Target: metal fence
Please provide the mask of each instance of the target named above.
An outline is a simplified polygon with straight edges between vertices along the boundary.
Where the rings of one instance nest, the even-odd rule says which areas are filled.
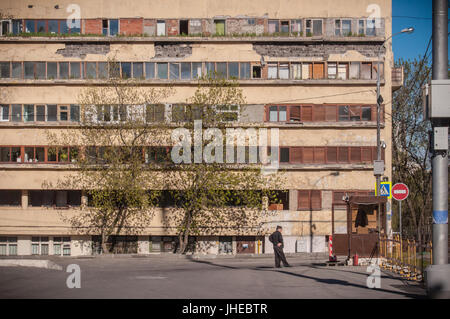
[[[408,280],[423,281],[423,274],[426,267],[431,264],[432,258],[432,246],[431,242],[420,243],[413,239],[402,238],[398,235],[394,235],[391,239],[383,235],[380,239],[380,246],[381,268],[397,273]]]

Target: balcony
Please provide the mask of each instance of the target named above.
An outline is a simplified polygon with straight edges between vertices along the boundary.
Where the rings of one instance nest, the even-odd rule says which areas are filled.
[[[403,86],[404,78],[404,72],[403,67],[396,67],[392,69],[391,77],[392,79],[392,91],[395,91],[399,89]]]

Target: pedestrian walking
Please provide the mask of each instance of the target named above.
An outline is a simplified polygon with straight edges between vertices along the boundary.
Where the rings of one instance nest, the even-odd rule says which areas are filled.
[[[269,240],[273,245],[274,252],[275,258],[275,267],[277,268],[281,268],[280,261],[284,264],[282,265],[286,267],[291,267],[291,266],[287,261],[283,251],[284,246],[282,232],[282,228],[281,226],[277,226],[276,231],[269,236]]]

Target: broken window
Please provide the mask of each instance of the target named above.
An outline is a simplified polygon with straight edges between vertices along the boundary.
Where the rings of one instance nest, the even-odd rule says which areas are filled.
[[[57,62],[47,62],[47,79],[51,79],[52,80],[57,78]]]
[[[3,36],[8,34],[9,32],[10,34],[10,21],[8,20],[2,20],[0,24],[0,35],[2,35]]]
[[[34,105],[24,105],[24,121],[26,122],[30,122],[34,121]]]
[[[189,63],[181,63],[181,79],[187,80],[191,79],[191,63],[187,62]]]
[[[13,20],[12,23],[12,32],[14,35],[18,35],[18,34],[22,33],[22,20]]]
[[[297,36],[301,36],[302,34],[302,20],[291,20],[291,34]]]
[[[166,25],[164,20],[158,20],[157,23],[157,36],[165,36],[166,34]]]
[[[260,79],[261,77],[261,66],[257,65],[253,65],[252,68],[252,78],[256,78]]]
[[[361,66],[361,79],[368,80],[370,80],[372,78],[371,73],[372,66],[371,63],[362,63]]]
[[[369,107],[362,107],[361,116],[362,116],[361,120],[364,121],[371,121],[371,119],[372,107],[368,106]]]
[[[157,75],[158,79],[167,79],[168,77],[168,63],[157,63]]]
[[[11,120],[14,122],[21,122],[22,120],[22,105],[18,104],[13,104],[12,107],[12,113]]]
[[[114,36],[118,34],[119,32],[119,20],[117,19],[110,19],[109,22],[109,36]],[[72,34],[72,29],[71,32]]]
[[[268,23],[268,33],[270,34],[279,33],[279,21],[277,20],[269,20]]]
[[[215,30],[215,34],[219,36],[224,36],[225,34],[225,20],[214,20]]]
[[[133,68],[133,78],[140,79],[144,78],[143,77],[143,63],[141,62],[133,62],[132,66]]]
[[[179,30],[180,35],[188,35],[189,33],[188,28],[189,30],[189,25],[188,20],[180,20],[179,23]]]
[[[30,33],[34,33],[36,32],[35,25],[35,20],[25,20],[25,32]]]
[[[349,106],[339,106],[338,115],[339,113],[339,121],[348,121],[349,119]]]
[[[0,121],[9,121],[9,105],[0,105]]]
[[[249,79],[250,77],[250,63],[242,63],[241,61],[240,66],[240,78],[243,79]]]
[[[10,62],[0,62],[0,78],[10,78]]]
[[[109,23],[108,25],[108,21],[107,19],[103,19],[102,22],[102,33],[104,36],[108,36],[109,26],[108,28]]]
[[[301,79],[301,63],[291,63],[291,72],[290,70],[291,78],[294,79]]]
[[[360,63],[358,62],[351,62],[350,64],[349,79],[359,79],[360,75],[359,76],[360,70]]]
[[[337,78],[341,80],[345,80],[349,77],[347,75],[348,73],[348,64],[346,63],[339,63],[338,68],[338,73]]]
[[[15,78],[22,78],[22,63],[20,62],[12,62],[12,77]]]
[[[155,63],[153,62],[145,62],[145,75],[146,79],[154,79],[155,77]]]
[[[178,63],[171,63],[169,64],[170,72],[170,79],[179,79],[180,75],[179,73],[180,71],[180,64]]]
[[[366,21],[366,25],[365,34],[368,36],[375,36],[376,34],[376,20],[374,19],[367,19]]]
[[[69,63],[67,62],[59,62],[59,78],[62,79],[68,79],[69,77]]]

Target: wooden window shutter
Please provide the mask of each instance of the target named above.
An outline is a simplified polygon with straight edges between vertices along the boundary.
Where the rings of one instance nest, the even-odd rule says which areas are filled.
[[[325,107],[320,105],[314,107],[314,121],[325,121]]]
[[[315,147],[314,150],[314,163],[325,163],[326,157],[326,148],[324,147]]]
[[[314,210],[320,210],[321,208],[321,191],[319,190],[311,190],[311,209]]]
[[[375,121],[376,123],[377,119],[377,106],[375,105],[373,105],[371,109],[371,115],[372,121]]]
[[[327,163],[336,163],[337,161],[337,147],[327,147]]]
[[[302,163],[302,148],[300,147],[292,147],[291,150],[290,155],[291,153],[291,162],[294,163]]]
[[[312,106],[302,106],[301,109],[301,117],[303,122],[308,121],[312,121]]]
[[[355,162],[360,163],[361,161],[361,147],[351,147],[350,150],[350,162]]]
[[[372,151],[371,147],[362,147],[361,150],[361,161],[365,163],[370,163],[372,160]]]
[[[338,150],[338,162],[341,163],[348,163],[349,161],[348,147],[339,147]]]
[[[289,121],[301,121],[300,110],[300,106],[291,106],[289,107],[290,117]]]
[[[308,190],[298,190],[298,210],[304,210],[309,209],[310,205],[310,200],[309,195],[310,195]]]
[[[336,116],[336,106],[332,106],[328,105],[329,106],[324,106],[325,112],[325,121],[335,122],[337,121]]]
[[[343,196],[345,196],[345,192],[338,191],[334,191],[333,194],[333,203],[337,203],[341,204],[346,203],[342,200]]]
[[[303,163],[311,164],[314,163],[314,147],[303,147],[303,152],[302,157]]]
[[[377,147],[372,147],[372,160],[377,160]]]

